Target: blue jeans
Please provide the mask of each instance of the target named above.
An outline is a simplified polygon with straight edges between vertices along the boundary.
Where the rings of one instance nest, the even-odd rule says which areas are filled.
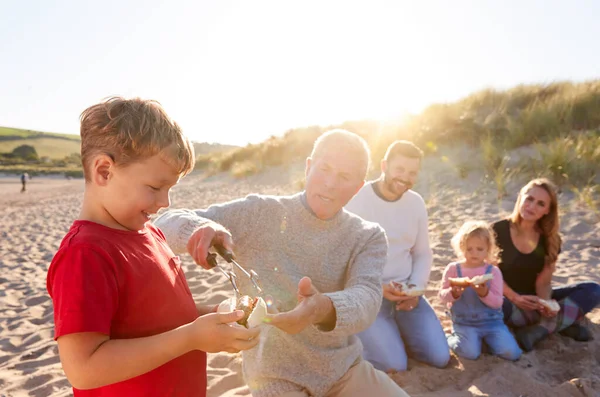
[[[408,356],[422,362],[442,369],[448,364],[450,356],[446,337],[438,318],[426,299],[420,296],[418,306],[410,311],[393,311],[394,304],[384,298],[382,305],[374,323],[369,328],[358,335],[363,345],[363,357],[379,370],[386,371],[390,370],[403,371],[407,369],[407,360]]]
[[[475,360],[480,356],[482,349],[482,341],[486,343],[490,349],[491,353],[508,360],[514,361],[520,358],[522,352],[513,336],[506,325],[502,322],[495,321],[487,324],[483,323],[476,326],[457,324],[453,324],[453,334],[448,337],[448,345],[458,356],[466,359]]]

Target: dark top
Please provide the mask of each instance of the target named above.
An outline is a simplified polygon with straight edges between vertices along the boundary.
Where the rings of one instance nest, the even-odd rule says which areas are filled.
[[[534,250],[529,254],[525,254],[519,251],[515,246],[510,235],[510,221],[506,219],[493,223],[493,228],[496,234],[497,240],[497,244],[501,250],[499,267],[502,273],[503,278],[507,285],[516,292],[523,295],[536,295],[535,283],[538,275],[542,270],[544,266],[546,252],[545,247],[545,237],[541,235],[538,244]]]

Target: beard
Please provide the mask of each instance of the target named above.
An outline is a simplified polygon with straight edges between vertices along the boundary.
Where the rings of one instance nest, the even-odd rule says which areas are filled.
[[[408,190],[412,188],[413,184],[409,181],[404,180],[400,178],[393,178],[389,176],[384,174],[384,180],[383,180],[385,188],[389,192],[398,196],[399,198],[403,194]],[[399,182],[406,186],[403,188],[399,187],[395,184]]]

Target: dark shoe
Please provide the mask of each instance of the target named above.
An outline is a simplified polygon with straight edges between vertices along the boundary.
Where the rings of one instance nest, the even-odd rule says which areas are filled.
[[[573,339],[576,341],[584,342],[592,340],[593,338],[590,331],[584,326],[580,324],[575,323],[570,326],[559,332],[562,335]]]
[[[533,348],[535,344],[544,339],[550,334],[547,329],[540,325],[531,326],[520,328],[515,331],[515,338],[522,349],[526,352],[530,352]]]

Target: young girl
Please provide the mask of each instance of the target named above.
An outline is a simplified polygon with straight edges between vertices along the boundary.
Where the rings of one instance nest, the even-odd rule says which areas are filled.
[[[503,321],[502,303],[503,299],[503,283],[501,271],[491,263],[497,263],[499,251],[496,245],[494,232],[487,223],[479,221],[469,221],[464,224],[452,240],[452,245],[460,260],[449,264],[444,271],[442,287],[440,291],[440,298],[451,307],[453,326],[453,332],[448,338],[449,347],[459,356],[468,359],[475,360],[480,356],[482,349],[482,340],[486,343],[492,353],[508,360],[517,360],[522,352],[513,336]]]

